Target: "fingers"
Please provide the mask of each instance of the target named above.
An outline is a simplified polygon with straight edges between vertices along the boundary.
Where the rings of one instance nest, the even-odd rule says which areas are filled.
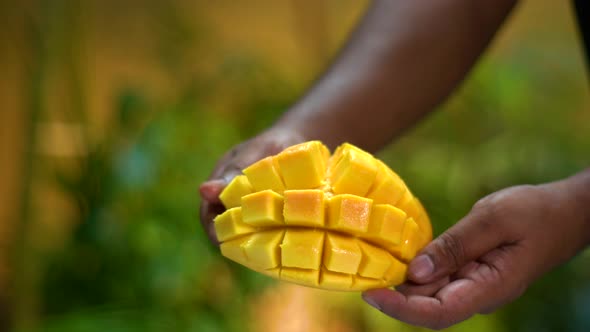
[[[445,286],[450,283],[450,277],[446,277],[438,280],[431,283],[425,284],[418,284],[408,281],[401,285],[395,287],[395,290],[407,296],[411,295],[434,296],[439,290]]]
[[[363,293],[363,298],[366,302],[388,315],[409,324],[427,327],[433,329],[442,329],[462,321],[477,313],[488,312],[520,295],[518,288],[513,287],[514,283],[505,282],[497,270],[486,264],[480,264],[475,268],[471,266],[472,272],[469,276],[449,283],[442,288],[433,296],[425,296],[414,293],[406,294],[402,292],[385,289],[373,290]]]
[[[409,265],[408,278],[412,281],[418,283],[429,283],[449,275],[457,271],[467,263],[478,258],[506,241],[506,235],[500,222],[493,217],[486,209],[474,208],[469,214],[452,227],[428,244]]]
[[[211,180],[202,184],[199,189],[200,195],[202,199],[200,209],[200,219],[203,227],[208,237],[212,243],[217,245],[218,243],[213,225],[213,221],[216,216],[224,211],[224,208],[219,198],[219,195],[227,183],[223,180]]]
[[[213,221],[216,216],[224,211],[225,209],[222,204],[211,203],[205,200],[202,200],[200,208],[200,215],[201,223],[208,237],[213,244],[218,245],[219,243],[217,239]]]
[[[201,196],[204,201],[211,203],[217,203],[217,204],[221,203],[219,196],[223,189],[227,184],[225,180],[212,180],[205,182],[199,187],[199,191]]]

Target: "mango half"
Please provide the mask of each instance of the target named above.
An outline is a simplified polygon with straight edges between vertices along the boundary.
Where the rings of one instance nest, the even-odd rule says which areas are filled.
[[[348,143],[342,145],[332,154],[320,141],[311,141],[289,147],[278,154],[261,160],[243,170],[243,174],[235,177],[221,193],[220,198],[227,210],[216,217],[214,223],[222,255],[251,269],[278,279],[316,288],[345,291],[359,291],[398,285],[404,281],[408,262],[432,239],[432,230],[428,215],[418,199],[414,197],[401,178],[382,162],[366,152]]]

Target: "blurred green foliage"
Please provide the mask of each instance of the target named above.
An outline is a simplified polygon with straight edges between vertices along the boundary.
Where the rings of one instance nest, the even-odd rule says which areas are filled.
[[[274,68],[252,54],[235,52],[226,56],[212,74],[190,77],[183,74],[184,52],[195,43],[207,47],[206,29],[193,29],[172,6],[152,3],[158,34],[155,38],[159,65],[183,80],[175,98],[162,100],[151,96],[142,87],[128,86],[121,88],[111,106],[116,110],[108,132],[97,144],[90,144],[79,173],[55,169],[55,178],[62,191],[75,202],[80,213],[71,235],[60,249],[43,253],[40,264],[43,268],[39,298],[41,305],[39,331],[245,331],[249,326],[249,299],[274,281],[229,262],[207,241],[198,221],[198,186],[209,174],[218,158],[233,145],[255,134],[272,123],[300,92],[294,83],[280,76]],[[381,152],[379,156],[401,174],[432,215],[436,233],[440,233],[462,217],[477,199],[507,186],[524,183],[539,183],[559,179],[590,165],[590,130],[585,82],[571,46],[553,49],[541,58],[525,45],[500,56],[484,59],[457,95],[421,125]],[[590,298],[588,256],[583,254],[571,263],[557,269],[534,284],[524,297],[494,315],[477,317],[450,330],[456,331],[587,331],[590,327],[590,316],[587,309]],[[419,330],[394,321],[364,306],[355,295],[343,304],[344,320],[373,331]],[[232,88],[224,98],[232,98],[231,92],[240,89],[240,107],[228,113],[211,110],[205,100],[228,86]],[[79,90],[80,105],[84,105],[84,94]],[[548,70],[547,59],[557,65]],[[31,42],[41,43],[42,37]]]

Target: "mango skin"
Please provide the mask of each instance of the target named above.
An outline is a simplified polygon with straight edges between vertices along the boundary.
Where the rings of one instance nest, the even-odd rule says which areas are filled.
[[[339,146],[331,157],[327,148],[319,140],[293,145],[276,155],[265,158],[249,166],[225,188],[220,197],[227,210],[215,218],[215,226],[222,254],[228,258],[249,268],[274,278],[306,286],[339,291],[357,291],[394,286],[404,282],[408,263],[432,238],[432,229],[428,215],[421,203],[411,192],[401,178],[386,165],[368,153],[348,143]]]

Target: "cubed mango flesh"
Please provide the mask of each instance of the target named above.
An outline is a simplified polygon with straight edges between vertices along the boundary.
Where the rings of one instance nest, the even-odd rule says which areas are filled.
[[[251,235],[248,240],[242,243],[242,247],[250,264],[260,269],[272,269],[280,266],[280,250],[279,246],[282,241],[285,231],[283,230],[272,230],[270,231],[261,232]]]
[[[322,231],[298,229],[288,229],[284,237],[282,244],[280,244],[282,260],[282,266],[297,268],[318,270],[321,264],[325,233]]]
[[[239,207],[241,204],[241,198],[246,195],[253,193],[254,191],[248,179],[245,175],[238,175],[232,180],[222,192],[219,197],[224,206],[227,208]]]
[[[257,228],[247,224],[243,222],[242,217],[242,207],[236,207],[227,210],[223,213],[217,216],[214,220],[214,224],[218,241],[223,242],[238,237],[242,235],[251,233],[255,232]]]
[[[357,291],[398,285],[405,280],[408,262],[432,239],[432,230],[428,215],[420,202],[409,190],[403,180],[383,163],[368,153],[350,144],[340,145],[331,157],[328,149],[319,140],[291,146],[275,156],[270,156],[249,166],[226,187],[219,197],[228,210],[216,217],[214,224],[221,251],[224,256],[249,268],[275,278],[307,286],[333,290]]]
[[[254,226],[275,226],[284,224],[283,211],[283,197],[272,190],[266,190],[253,193],[242,197],[242,219],[244,223]]]
[[[349,194],[361,196],[365,196],[372,185],[376,177],[378,166],[375,159],[366,153],[362,153],[354,149],[347,149],[342,152],[341,157],[329,171],[329,179],[332,189],[335,194]]]
[[[321,288],[332,290],[346,290],[352,288],[353,279],[352,274],[340,273],[329,271],[325,269],[321,271],[319,284]]]
[[[328,224],[331,229],[354,233],[366,233],[368,229],[371,213],[372,205],[372,201],[369,199],[349,194],[335,195],[328,201]]]
[[[283,212],[285,224],[297,226],[322,227],[325,225],[325,199],[324,191],[316,189],[306,189],[302,190],[286,190],[284,193],[284,210]]]
[[[280,153],[275,157],[278,163],[280,170],[286,189],[311,189],[319,187],[325,178],[327,160],[321,146],[324,146],[318,141],[311,141],[313,142],[304,143],[293,146],[286,149]]]
[[[324,265],[328,271],[352,274],[357,274],[362,257],[361,249],[354,238],[344,236],[335,234],[327,234],[326,236],[323,257]]]
[[[391,265],[394,258],[385,250],[362,241],[358,241],[358,244],[361,250],[362,255],[362,259],[359,265],[358,272],[359,275],[364,277],[378,279],[382,278],[388,270]]]
[[[390,249],[391,252],[402,261],[410,261],[415,255],[420,248],[421,240],[419,229],[417,223],[411,218],[406,219],[402,233],[402,239],[400,244]]]
[[[402,233],[405,221],[407,217],[404,211],[388,204],[377,204],[373,206],[369,224],[369,229],[367,233],[368,238],[376,242],[387,246],[390,245],[398,245],[401,241]]]
[[[283,267],[280,271],[280,279],[287,281],[312,287],[319,287],[320,271],[315,269],[307,269],[291,268]]]
[[[377,161],[378,165],[378,169],[375,180],[366,197],[372,199],[375,204],[386,204],[395,205],[400,199],[407,189],[405,184],[401,178],[387,167],[383,162]]]
[[[282,193],[285,188],[284,184],[279,172],[277,163],[274,157],[270,156],[256,162],[243,170],[243,172],[247,177],[249,182],[255,191],[272,190],[278,193]]]

